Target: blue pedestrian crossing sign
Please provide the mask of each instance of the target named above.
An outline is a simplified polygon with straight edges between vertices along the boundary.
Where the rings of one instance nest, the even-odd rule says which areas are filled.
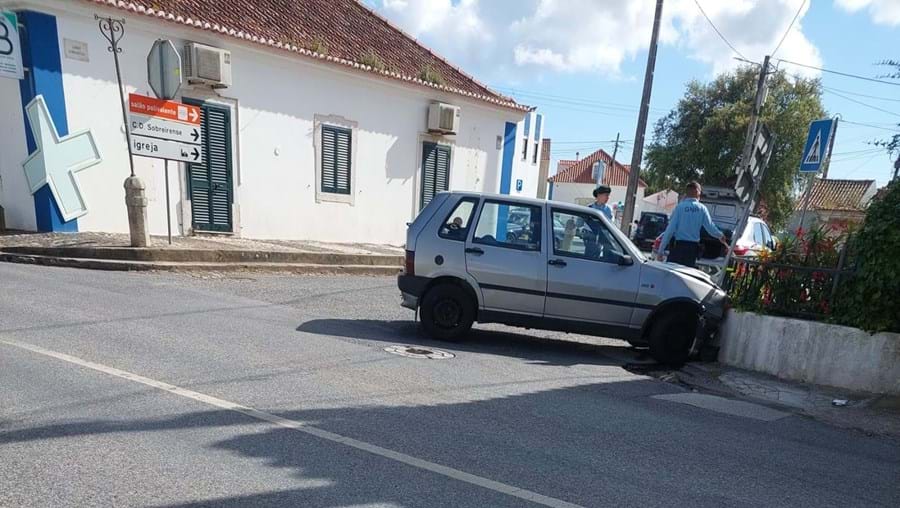
[[[835,129],[837,123],[835,119],[824,119],[811,122],[807,139],[801,159],[800,172],[807,172],[814,173],[820,171],[824,162],[829,158]]]

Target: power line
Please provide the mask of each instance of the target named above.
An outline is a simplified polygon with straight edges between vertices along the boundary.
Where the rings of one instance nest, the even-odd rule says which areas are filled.
[[[776,47],[771,53],[772,57],[776,54],[785,40],[794,24],[798,18],[803,8],[806,4],[807,0],[803,0],[795,15],[787,29]]]
[[[892,98],[876,96],[858,93],[836,88],[823,86],[822,87],[824,90],[828,90],[834,92],[840,92],[851,95],[866,98],[877,100],[896,102],[900,102],[900,98]]]
[[[779,58],[778,61],[820,71],[853,78],[895,86],[900,86],[900,82],[892,82],[858,75],[844,72],[831,70],[806,64],[791,61]]]
[[[878,125],[869,123],[850,121],[852,120],[841,119],[840,122],[843,123],[860,126],[877,129],[886,130],[886,131],[900,133],[900,124],[896,128],[886,127],[882,125]],[[889,123],[884,125],[890,125]]]
[[[713,29],[719,36],[737,55],[746,60],[747,58],[731,44],[728,40],[719,30],[713,22],[705,12],[698,0],[694,0],[694,2],[697,6],[701,13],[708,22]]]
[[[541,92],[498,86],[491,86],[495,89],[516,95],[528,96],[560,101],[568,103],[573,103],[577,105],[587,105],[627,111],[635,111],[640,108],[628,104],[600,101],[583,97],[556,95]],[[649,108],[661,111],[669,111],[664,108]]]
[[[878,111],[892,115],[900,117],[900,114],[863,102],[833,91],[825,90],[826,92],[852,102],[869,108]]]

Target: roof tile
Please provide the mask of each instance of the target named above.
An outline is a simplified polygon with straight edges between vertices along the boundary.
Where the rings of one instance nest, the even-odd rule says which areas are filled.
[[[488,102],[496,105],[521,111],[531,109],[490,89],[448,62],[357,0],[233,0],[226,2],[214,0],[83,0],[215,32],[256,43],[376,74],[386,78],[397,79]],[[438,85],[418,78],[427,65],[436,70],[444,84]],[[359,62],[364,55],[371,51],[385,64],[380,70]]]
[[[560,160],[558,164],[558,173],[549,179],[555,183],[583,183],[592,184],[596,183],[592,177],[592,167],[594,163],[600,160],[604,161],[607,165],[603,178],[603,184],[611,186],[626,186],[630,172],[630,166],[623,165],[617,161],[613,164],[612,158],[605,150],[600,149],[584,158],[577,161],[567,160]],[[646,183],[641,178],[638,183],[642,187],[647,187]]]
[[[842,211],[864,211],[868,203],[865,199],[867,193],[875,184],[875,180],[855,180],[825,179],[815,178],[810,195],[809,208],[816,209]],[[804,205],[804,199],[797,199],[796,209],[801,210]]]

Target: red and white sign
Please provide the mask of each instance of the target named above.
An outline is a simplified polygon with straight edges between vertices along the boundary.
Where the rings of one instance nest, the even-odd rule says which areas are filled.
[[[129,94],[129,112],[134,115],[140,115],[161,118],[167,120],[182,122],[198,126],[200,125],[200,108],[196,106],[134,94]]]

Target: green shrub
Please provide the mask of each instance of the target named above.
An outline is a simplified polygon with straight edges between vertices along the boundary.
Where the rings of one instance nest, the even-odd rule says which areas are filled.
[[[359,58],[359,63],[371,67],[375,70],[380,71],[384,71],[386,67],[383,61],[374,50],[370,49]]]
[[[429,64],[427,64],[420,69],[419,77],[421,80],[426,82],[431,83],[438,85],[444,85],[444,79],[442,75],[439,71]]]
[[[900,332],[900,181],[896,180],[889,185],[883,197],[870,205],[863,225],[852,241],[853,251],[857,260],[857,275],[842,288],[835,314],[836,321],[873,332],[884,331]]]

